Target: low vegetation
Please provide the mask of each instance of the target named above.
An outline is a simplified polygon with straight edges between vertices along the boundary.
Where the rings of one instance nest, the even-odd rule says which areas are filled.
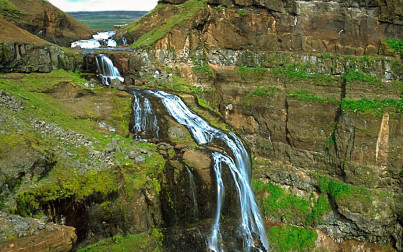
[[[150,234],[146,232],[133,235],[129,235],[124,237],[117,235],[110,238],[84,248],[77,251],[81,252],[105,252],[142,251],[150,251],[157,252],[162,251],[161,248],[162,247],[163,235],[158,229],[154,228]]]
[[[307,80],[313,81],[313,84],[318,85],[327,85],[331,83],[334,79],[332,75],[320,73],[312,73],[310,69],[312,68],[311,64],[292,63],[294,64],[285,64],[285,65],[281,67],[275,68],[272,70],[272,74],[277,77],[285,77],[292,80],[304,80],[309,81]]]
[[[402,99],[397,100],[391,99],[373,99],[363,98],[358,100],[344,99],[342,100],[341,107],[343,111],[351,111],[357,113],[363,113],[375,115],[381,115],[387,111],[399,113],[403,112],[403,103]]]
[[[361,71],[355,70],[350,68],[347,72],[347,73],[343,75],[344,79],[349,82],[358,81],[360,81],[370,83],[378,83],[382,82],[375,76],[372,76]]]
[[[13,183],[9,190],[15,194],[15,208],[10,210],[23,216],[43,216],[42,206],[50,202],[62,199],[66,199],[80,203],[96,194],[99,201],[110,200],[110,196],[118,192],[120,186],[124,187],[128,198],[132,197],[133,190],[148,189],[156,190],[157,194],[160,189],[159,178],[166,161],[158,152],[156,144],[138,142],[124,136],[128,133],[131,110],[131,98],[121,94],[117,91],[102,87],[88,88],[84,85],[86,81],[80,77],[79,73],[59,70],[48,74],[0,74],[0,89],[5,91],[24,102],[24,109],[18,112],[13,111],[0,107],[2,115],[15,119],[2,125],[8,129],[0,139],[0,145],[1,155],[23,148],[32,148],[43,155],[48,156],[50,169],[44,176],[32,178],[33,184],[28,188],[18,180]],[[127,152],[115,152],[113,165],[102,164],[99,160],[90,156],[90,147],[83,145],[78,146],[74,141],[61,138],[57,133],[66,133],[75,135],[80,134],[92,142],[91,152],[101,153],[114,141],[118,141],[122,150],[131,150],[139,148],[148,152],[144,163],[137,163],[131,159],[127,159]],[[80,95],[87,94],[84,104],[77,99],[72,108],[62,97],[55,96],[54,88],[61,85]],[[99,100],[107,99],[113,107],[110,114],[106,117],[94,115],[95,105],[89,100],[98,95]],[[33,128],[33,119],[42,121],[55,130],[45,134]],[[106,131],[100,125],[100,118],[102,123],[119,131],[122,135]],[[8,198],[1,197],[1,207],[5,207]],[[116,178],[123,175],[123,181]],[[117,171],[121,173],[118,177]]]
[[[263,79],[265,75],[268,71],[268,69],[263,67],[254,67],[242,66],[238,66],[236,70],[238,74],[238,75],[244,78],[253,79],[257,81],[259,81]]]
[[[273,226],[268,229],[268,236],[270,244],[270,249],[276,251],[282,252],[289,251],[309,251],[313,250],[315,246],[315,242],[318,236],[316,232],[312,228],[307,228],[299,227],[291,225],[281,225],[279,226]]]
[[[297,196],[289,191],[271,182],[265,183],[261,180],[255,180],[253,183],[253,188],[258,195],[263,195],[262,203],[265,215],[274,217],[277,220],[283,220],[289,222],[302,224],[307,226],[319,224],[322,218],[325,213],[330,211],[330,206],[326,195],[321,195],[316,199],[312,193],[308,198]]]
[[[176,6],[178,12],[170,17],[162,24],[156,27],[145,34],[141,37],[137,39],[137,41],[130,46],[136,48],[141,47],[150,47],[155,44],[155,42],[162,38],[176,26],[180,26],[189,21],[191,21],[197,11],[206,8],[206,0],[190,0]],[[142,22],[140,18],[139,22],[130,25],[127,30],[131,31],[136,30]],[[164,7],[160,7],[153,10],[157,13],[159,9]],[[152,13],[148,14],[152,16]]]
[[[4,18],[11,17],[19,17],[17,16],[22,14],[22,12],[9,0],[0,0],[0,17],[6,17]]]
[[[390,49],[401,54],[402,56],[403,52],[403,41],[391,38],[386,40],[383,43],[387,45]]]
[[[338,103],[339,101],[335,99],[331,98],[324,98],[316,96],[314,93],[308,90],[297,90],[288,94],[287,93],[287,97],[294,98],[301,100],[312,101],[325,102],[329,102]]]
[[[260,87],[256,89],[249,93],[250,96],[272,96],[282,91],[282,89],[276,86],[263,85],[265,86],[261,87]]]

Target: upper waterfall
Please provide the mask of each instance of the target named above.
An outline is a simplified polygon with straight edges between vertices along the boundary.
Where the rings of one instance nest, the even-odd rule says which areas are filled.
[[[105,55],[101,54],[95,58],[97,66],[98,72],[104,85],[110,85],[112,81],[116,79],[120,81],[120,82],[124,82],[124,80],[121,76],[118,70],[113,64],[112,61]]]
[[[243,242],[243,251],[267,251],[269,246],[262,220],[254,196],[250,183],[251,165],[249,156],[242,142],[232,133],[228,134],[218,129],[213,127],[205,120],[190,110],[178,96],[161,91],[143,90],[131,90],[135,97],[133,105],[135,126],[135,131],[141,130],[145,130],[144,125],[139,122],[150,121],[149,119],[144,119],[144,116],[153,118],[143,112],[143,108],[138,107],[142,105],[138,97],[142,97],[142,93],[160,99],[168,113],[172,117],[180,124],[185,126],[191,133],[196,142],[201,146],[219,139],[232,151],[232,156],[224,152],[215,151],[211,154],[214,162],[214,168],[217,184],[217,207],[215,213],[212,229],[207,242],[210,249],[214,251],[225,251],[225,245],[221,235],[220,225],[221,213],[224,202],[224,187],[223,172],[224,166],[228,168],[232,177],[236,189],[240,207],[239,211],[241,219],[238,231],[241,235]],[[144,98],[144,106],[146,103],[146,98]],[[255,243],[256,239],[260,242]]]
[[[113,36],[117,35],[115,31],[107,31],[105,32],[99,32],[96,34],[92,35],[93,38],[88,40],[81,40],[71,43],[71,47],[73,48],[75,47],[79,47],[83,49],[95,49],[99,48],[103,45],[107,46],[108,47],[116,47],[117,43],[113,38]]]

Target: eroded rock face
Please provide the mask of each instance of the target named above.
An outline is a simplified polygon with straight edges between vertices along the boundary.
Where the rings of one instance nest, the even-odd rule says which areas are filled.
[[[73,70],[78,68],[80,60],[76,61],[73,55],[66,54],[64,51],[53,45],[24,44],[16,43],[2,43],[0,46],[0,72],[21,72],[25,73],[36,72],[43,72],[47,73],[60,68],[67,70]]]
[[[178,51],[186,48],[191,49],[204,47],[208,50],[217,49],[231,49],[236,50],[243,49],[258,50],[327,53],[334,53],[350,55],[369,55],[386,53],[381,42],[391,37],[402,40],[402,9],[396,1],[391,0],[386,3],[373,1],[366,3],[356,2],[294,1],[260,1],[250,0],[220,1],[208,1],[208,5],[194,14],[193,18],[181,25],[176,26],[153,45],[157,49],[174,49]],[[172,17],[178,12],[176,5],[167,5],[163,6],[152,14],[145,18],[140,28],[128,32],[128,37],[132,40],[136,40],[148,32]]]

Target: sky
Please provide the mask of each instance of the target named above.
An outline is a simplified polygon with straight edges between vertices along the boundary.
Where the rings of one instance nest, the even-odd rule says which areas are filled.
[[[143,11],[148,11],[154,8],[157,4],[157,0],[49,0],[49,2],[63,11],[67,12],[72,11],[101,11],[110,10],[110,11],[114,10]]]

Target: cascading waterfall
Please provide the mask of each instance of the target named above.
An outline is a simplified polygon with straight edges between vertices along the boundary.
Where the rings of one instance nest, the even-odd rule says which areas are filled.
[[[124,80],[121,76],[118,70],[113,64],[111,60],[105,55],[103,54],[98,55],[100,56],[95,57],[96,59],[97,68],[103,84],[108,86],[113,82],[111,81],[117,79],[121,82],[124,82]]]
[[[135,140],[142,140],[140,134],[144,132],[148,137],[154,137],[158,138],[160,136],[158,135],[159,129],[157,119],[155,114],[152,109],[151,104],[148,99],[140,94],[133,92],[134,98],[133,104],[134,122],[133,131],[135,134]]]
[[[260,251],[269,249],[269,247],[261,217],[250,184],[251,165],[249,156],[242,142],[232,133],[227,134],[220,130],[209,125],[209,123],[190,110],[178,96],[167,93],[163,91],[157,91],[145,90],[144,92],[155,97],[160,99],[170,115],[179,123],[188,128],[196,142],[200,145],[206,144],[215,140],[220,140],[224,142],[232,152],[234,159],[224,153],[216,152],[212,153],[217,184],[217,207],[211,233],[208,242],[209,248],[214,251],[224,251],[224,246],[220,229],[220,219],[223,201],[224,201],[224,184],[222,176],[223,163],[228,167],[232,176],[238,195],[240,205],[241,219],[241,224],[239,230],[242,235],[244,251],[256,250]],[[261,246],[254,245],[257,238],[260,242]],[[139,103],[135,98],[136,110]],[[136,98],[136,89],[133,92]],[[141,112],[135,111],[135,114]]]

